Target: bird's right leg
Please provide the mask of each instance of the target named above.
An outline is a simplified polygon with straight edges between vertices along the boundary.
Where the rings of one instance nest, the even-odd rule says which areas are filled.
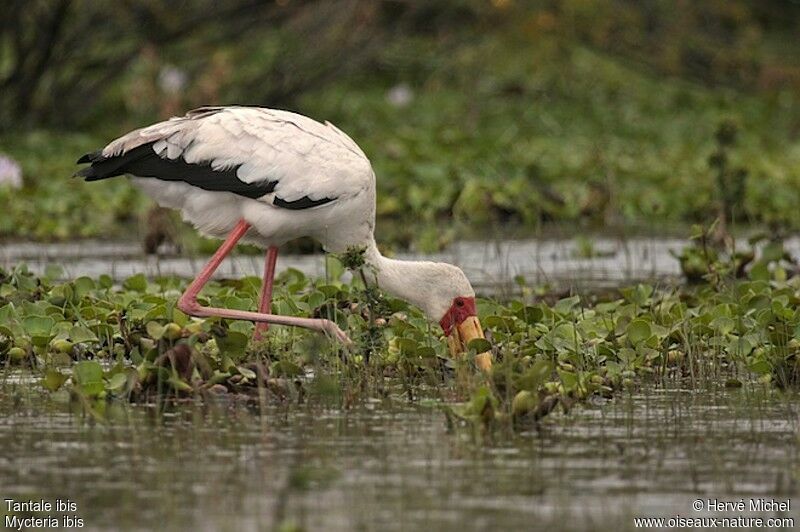
[[[245,220],[240,220],[220,247],[178,300],[177,307],[186,314],[199,317],[218,317],[251,321],[257,323],[263,323],[301,327],[322,332],[340,341],[346,345],[352,345],[349,338],[332,320],[284,316],[266,313],[244,311],[202,306],[197,301],[198,294],[211,277],[223,260],[230,252],[251,227]]]
[[[271,307],[272,290],[274,281],[275,269],[278,252],[277,246],[270,246],[267,251],[265,257],[265,263],[262,287],[260,295],[258,311],[261,313],[270,313]],[[264,322],[256,323],[254,334],[254,340],[261,340],[264,334],[268,329],[268,323]]]

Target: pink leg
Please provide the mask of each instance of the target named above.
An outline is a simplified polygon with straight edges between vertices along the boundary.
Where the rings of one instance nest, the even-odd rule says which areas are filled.
[[[241,219],[193,282],[189,286],[184,293],[178,300],[177,307],[186,314],[201,317],[219,317],[252,321],[256,323],[267,323],[301,327],[325,333],[347,345],[351,344],[350,338],[331,320],[283,316],[271,314],[201,306],[196,299],[202,287],[206,284],[220,264],[250,227],[251,225]]]
[[[268,248],[265,259],[265,265],[262,288],[260,296],[258,312],[262,313],[269,313],[271,310],[271,301],[272,293],[278,249],[275,245]],[[254,340],[261,340],[269,327],[269,324],[265,322],[260,322],[255,325]]]

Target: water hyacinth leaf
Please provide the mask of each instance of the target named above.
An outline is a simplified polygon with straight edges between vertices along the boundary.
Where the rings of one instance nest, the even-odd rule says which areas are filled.
[[[429,346],[420,346],[415,353],[417,357],[424,358],[431,358],[436,356],[436,351],[433,347]]]
[[[195,391],[193,387],[182,379],[176,374],[174,374],[165,380],[175,391],[182,392],[190,392]]]
[[[41,383],[42,386],[49,391],[54,392],[58,390],[70,377],[54,369],[47,369]]]
[[[88,328],[81,325],[74,325],[69,331],[69,337],[74,343],[91,342],[95,342],[99,341],[99,340],[96,334]]]
[[[222,336],[215,336],[216,342],[221,352],[232,358],[237,359],[241,358],[244,354],[249,340],[248,336],[240,332],[228,330],[226,335]]]
[[[308,295],[307,302],[308,306],[312,309],[314,309],[320,306],[325,302],[327,298],[325,294],[320,291],[316,290],[317,291],[312,292]]]
[[[635,361],[637,357],[637,353],[633,349],[627,348],[622,348],[618,350],[617,356],[622,363],[627,366],[632,365]]]
[[[650,323],[643,319],[635,319],[630,322],[626,330],[628,339],[633,345],[637,345],[646,341],[652,336],[652,331],[650,325]]]
[[[518,379],[517,386],[522,389],[534,392],[538,390],[541,384],[542,384],[549,378],[553,371],[554,367],[553,363],[551,361],[544,359],[539,359]]]
[[[571,313],[574,308],[580,303],[580,297],[577,295],[571,297],[562,299],[560,300],[554,305],[553,310],[559,314],[565,315]]]
[[[284,360],[273,362],[270,368],[272,374],[285,377],[295,377],[300,376],[303,372],[301,367],[291,362]]]
[[[415,354],[419,347],[419,343],[417,341],[410,338],[398,338],[396,341],[396,345],[401,352],[408,355],[412,355]]]
[[[167,310],[166,305],[162,304],[153,307],[143,315],[142,320],[146,320],[167,319]]]
[[[483,320],[488,328],[509,331],[516,329],[513,319],[509,317],[494,315],[489,315]]]
[[[56,323],[53,317],[37,315],[28,315],[22,321],[22,325],[27,334],[32,336],[39,335],[49,335]]]
[[[110,391],[117,392],[123,389],[128,381],[128,376],[126,372],[120,372],[113,375],[108,381],[106,388]]]
[[[709,325],[714,329],[721,335],[726,335],[733,331],[736,324],[734,320],[725,316],[721,316],[714,319]]]
[[[578,383],[578,379],[576,374],[570,371],[565,371],[558,368],[557,372],[566,392],[570,392],[576,388]]]
[[[16,310],[13,304],[10,302],[0,308],[0,323],[6,322],[12,319],[12,318],[16,318]]]
[[[253,301],[247,298],[243,298],[235,296],[229,296],[225,298],[223,306],[230,309],[247,311],[253,309]]]
[[[83,298],[93,290],[95,289],[95,283],[91,278],[83,276],[84,277],[79,277],[73,281],[74,293],[77,298]]]
[[[237,332],[249,337],[252,333],[254,329],[255,325],[251,322],[247,321],[236,320],[229,324],[229,331]]]
[[[645,306],[648,302],[654,290],[650,285],[639,284],[634,287],[620,289],[620,292],[626,300],[639,306]]]
[[[32,340],[35,345],[42,346],[46,345],[52,335],[53,329],[55,324],[55,320],[48,316],[28,316],[22,320],[22,326],[26,333]]]
[[[170,309],[169,314],[171,317],[170,319],[175,323],[184,328],[189,322],[189,317],[184,313],[173,305]]]
[[[772,371],[772,364],[765,360],[761,359],[757,360],[753,360],[749,365],[749,370],[757,374],[763,375],[768,374]]]
[[[155,340],[158,340],[162,338],[166,330],[165,326],[162,325],[154,321],[149,321],[146,325],[146,330],[149,337]]]
[[[74,383],[78,385],[79,389],[85,394],[89,396],[95,396],[104,391],[105,387],[103,380],[103,370],[99,363],[95,361],[79,361],[73,368],[72,378]]]
[[[125,289],[141,293],[146,292],[148,285],[147,279],[143,273],[140,273],[130,277],[123,282],[123,286]]]
[[[476,354],[483,353],[490,350],[492,346],[490,342],[484,338],[475,338],[470,341],[467,346],[470,352]]]
[[[341,292],[340,288],[334,285],[321,285],[316,288],[324,294],[326,298],[334,298]]]
[[[542,321],[544,317],[544,311],[540,307],[530,306],[526,306],[521,309],[515,313],[516,316],[531,325],[538,323]]]

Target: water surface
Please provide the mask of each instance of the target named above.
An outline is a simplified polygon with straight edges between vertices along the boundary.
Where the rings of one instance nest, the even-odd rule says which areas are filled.
[[[547,418],[540,429],[516,434],[501,431],[488,438],[462,426],[451,432],[440,409],[395,399],[365,403],[348,410],[317,405],[247,407],[224,401],[211,405],[185,405],[162,414],[147,406],[110,407],[108,423],[95,423],[23,387],[6,384],[0,398],[0,495],[17,499],[73,499],[89,530],[269,530],[296,525],[306,530],[624,530],[633,528],[633,516],[707,516],[690,508],[694,499],[795,498],[798,492],[800,415],[795,396],[760,390],[726,390],[695,393],[679,389],[621,396],[604,404],[588,404]],[[798,518],[794,507],[788,516]]]

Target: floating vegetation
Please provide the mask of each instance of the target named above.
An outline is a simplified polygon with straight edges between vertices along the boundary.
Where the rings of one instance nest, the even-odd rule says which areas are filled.
[[[294,402],[334,400],[345,407],[365,398],[396,394],[414,402],[425,397],[445,406],[451,419],[467,420],[481,426],[530,426],[558,407],[567,410],[577,402],[672,379],[691,387],[711,385],[738,386],[747,383],[792,387],[798,385],[800,342],[800,282],[778,266],[784,255],[767,245],[744,279],[717,275],[711,283],[666,292],[644,284],[622,289],[614,297],[598,300],[573,296],[549,303],[534,295],[506,302],[478,298],[477,309],[492,341],[471,345],[465,358],[452,358],[438,330],[415,308],[366,287],[358,275],[349,283],[341,282],[342,265],[331,266],[332,280],[312,280],[293,269],[279,276],[273,307],[281,314],[326,316],[351,332],[358,348],[349,353],[318,335],[293,328],[274,327],[265,341],[250,342],[253,326],[249,322],[190,318],[174,307],[185,281],[175,278],[148,279],[138,274],[117,285],[107,276],[56,283],[28,272],[24,265],[0,274],[0,359],[6,368],[26,367],[39,374],[41,387],[52,394],[66,394],[98,411],[98,404],[110,400],[141,402],[194,400],[225,394],[246,400]],[[202,294],[206,305],[253,309],[258,297],[259,279],[213,282]],[[496,362],[490,376],[475,371],[474,356],[491,346]],[[719,271],[733,272],[730,261]]]

